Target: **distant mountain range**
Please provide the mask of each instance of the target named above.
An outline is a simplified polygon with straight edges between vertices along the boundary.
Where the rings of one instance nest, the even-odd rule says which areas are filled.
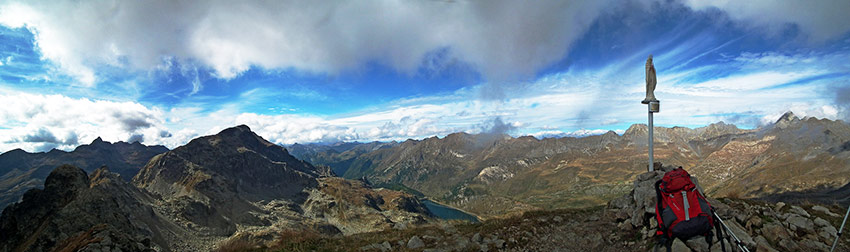
[[[374,183],[413,189],[429,197],[480,215],[498,215],[520,210],[598,205],[625,193],[636,175],[646,171],[648,127],[643,124],[634,124],[620,136],[613,132],[581,138],[554,138],[512,137],[505,135],[455,133],[442,138],[434,137],[422,140],[410,140],[399,143],[374,143],[327,146],[313,145],[294,145],[289,147],[297,157],[319,165],[327,165],[346,178],[366,178]],[[842,187],[850,182],[850,127],[843,122],[812,118],[800,119],[789,111],[773,124],[751,130],[745,130],[722,122],[695,129],[679,127],[655,127],[655,161],[670,165],[681,165],[699,178],[710,196],[763,197],[797,191],[826,190]]]
[[[63,164],[69,164],[80,168],[89,173],[93,172],[102,166],[107,166],[110,170],[120,174],[123,179],[128,181],[154,156],[169,150],[163,146],[146,146],[136,142],[132,143],[120,142],[114,143],[106,142],[97,137],[91,144],[79,146],[71,152],[67,152],[54,149],[48,152],[38,153],[29,153],[20,149],[9,151],[0,155],[0,209],[21,199],[24,193],[31,189],[41,187],[50,172],[57,167]]]
[[[266,141],[243,125],[226,129],[218,134],[195,139],[185,145],[155,156],[129,182],[105,166],[89,172],[71,165],[63,165],[51,171],[45,180],[43,189],[31,189],[24,194],[23,200],[4,209],[0,221],[0,251],[76,251],[81,249],[111,251],[145,251],[151,249],[158,251],[209,251],[223,244],[249,240],[253,243],[260,241],[272,246],[281,231],[311,232],[328,235],[357,233],[432,222],[434,218],[424,205],[414,196],[397,191],[372,189],[368,183],[335,177],[327,167],[317,167],[292,157],[284,148]]]

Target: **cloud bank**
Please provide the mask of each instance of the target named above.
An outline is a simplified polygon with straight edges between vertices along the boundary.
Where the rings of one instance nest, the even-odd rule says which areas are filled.
[[[336,1],[256,1],[242,2],[214,1],[11,1],[0,5],[0,24],[11,27],[26,27],[36,34],[37,45],[45,57],[87,85],[97,82],[97,65],[109,65],[147,71],[163,63],[164,58],[193,59],[212,69],[219,78],[232,78],[254,66],[269,69],[295,69],[311,72],[336,74],[345,71],[355,71],[364,64],[380,63],[405,73],[415,74],[420,67],[438,68],[457,59],[468,63],[492,80],[505,80],[533,76],[537,70],[564,57],[573,41],[580,37],[608,1],[559,2],[549,1],[529,3],[514,1],[376,1],[358,2]],[[423,64],[427,56],[441,50],[448,51],[440,59]]]
[[[78,145],[90,142],[99,136],[108,141],[140,141],[143,136],[148,136],[150,143],[169,143],[170,139],[161,137],[171,135],[165,127],[164,115],[162,111],[156,108],[149,108],[134,102],[115,102],[102,100],[76,99],[60,95],[42,95],[19,92],[0,91],[0,100],[4,100],[4,105],[0,110],[0,146],[4,152],[14,148],[20,148],[30,151],[48,151],[54,148],[67,150],[72,149]],[[180,144],[184,143],[182,138]]]
[[[295,69],[308,72],[334,74],[358,70],[367,64],[378,63],[404,73],[415,74],[422,68],[438,69],[457,60],[468,63],[490,81],[509,81],[532,77],[540,70],[565,57],[572,46],[605,10],[624,3],[613,1],[382,1],[353,2],[341,1],[258,1],[240,2],[217,0],[205,1],[7,1],[0,5],[0,24],[10,27],[26,27],[35,33],[36,44],[43,56],[89,87],[98,81],[98,66],[114,66],[139,71],[152,70],[173,58],[211,69],[218,78],[230,79],[255,66],[266,69]],[[704,1],[682,0],[682,4],[697,11],[716,9],[745,26],[781,31],[788,25],[796,25],[810,40],[821,41],[842,36],[850,30],[850,1],[789,1],[779,4],[774,1]],[[676,5],[680,3],[647,1],[663,5]],[[198,82],[193,84],[193,93],[200,89]]]

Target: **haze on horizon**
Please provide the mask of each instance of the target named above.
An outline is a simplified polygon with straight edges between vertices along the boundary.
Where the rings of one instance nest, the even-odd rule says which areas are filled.
[[[507,1],[234,2],[230,1],[12,1],[0,4],[0,152],[18,148],[29,151],[68,150],[101,136],[106,141],[128,141],[173,148],[200,136],[243,123],[268,140],[280,144],[323,142],[419,139],[459,132],[477,133],[492,131],[514,135],[553,136],[600,134],[612,129],[620,133],[634,123],[646,123],[643,62],[652,53],[659,78],[656,95],[662,102],[655,125],[697,127],[720,121],[751,129],[774,121],[787,110],[801,116],[846,120],[850,114],[850,6],[850,1],[723,1],[707,2],[686,0],[574,1],[519,2]]]

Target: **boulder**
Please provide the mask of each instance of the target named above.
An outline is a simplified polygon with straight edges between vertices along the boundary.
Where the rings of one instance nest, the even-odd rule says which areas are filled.
[[[420,248],[424,246],[424,242],[417,236],[412,236],[407,243],[407,247],[411,249],[413,249]]]
[[[814,221],[814,223],[817,227],[821,227],[832,226],[829,222],[819,217],[816,217]]]
[[[761,230],[764,237],[768,239],[771,244],[778,244],[781,240],[790,240],[790,235],[786,229],[782,225],[775,223],[767,223]]]
[[[752,231],[756,229],[761,228],[763,225],[763,221],[758,215],[754,215],[748,219],[746,223],[746,229]]]
[[[731,221],[727,221],[729,222],[725,222],[726,224],[742,243],[749,248],[754,248],[758,245],[756,243],[750,235],[746,232],[744,228],[740,226],[737,222]]]
[[[685,242],[686,246],[692,251],[699,252],[709,252],[709,245],[706,240],[704,236],[696,236],[686,241]],[[673,250],[676,251],[678,250]]]
[[[805,239],[799,242],[799,246],[805,251],[827,251],[831,248],[825,244],[818,241],[813,240],[809,239]]]
[[[827,208],[822,206],[816,205],[812,207],[812,210],[821,212],[830,216],[835,217],[841,217],[841,215],[834,213],[833,213]]]
[[[814,223],[810,219],[797,215],[793,215],[786,220],[789,226],[792,231],[796,231],[798,236],[802,237],[806,234],[815,234]]]
[[[672,251],[690,251],[690,248],[683,242],[679,239],[675,239],[672,245]]]
[[[766,239],[762,236],[759,236],[755,238],[757,245],[756,251],[776,252],[778,252],[778,250],[774,249]]]
[[[790,211],[791,212],[801,216],[807,217],[808,218],[812,216],[806,211],[802,208],[798,206],[791,206]]]
[[[628,196],[630,195],[624,195],[626,196],[616,198],[608,203],[608,208],[613,209],[620,209],[633,208],[634,204],[634,202],[631,197]]]
[[[481,233],[476,233],[472,236],[471,241],[477,243],[481,243],[483,240],[480,234]]]
[[[778,242],[779,247],[786,251],[803,251],[799,245],[795,242],[789,238],[790,239],[783,239]]]
[[[781,212],[781,209],[787,204],[783,202],[778,202],[775,204],[774,211],[777,212]]]
[[[830,225],[830,226],[821,227],[819,230],[818,235],[822,241],[829,242],[834,240],[837,235],[837,231],[836,228]]]
[[[637,210],[645,210],[642,212],[649,214],[655,214],[655,203],[656,194],[654,186],[656,182],[662,178],[664,174],[664,171],[655,170],[657,171],[648,172],[638,175],[638,176],[634,183],[633,199]]]

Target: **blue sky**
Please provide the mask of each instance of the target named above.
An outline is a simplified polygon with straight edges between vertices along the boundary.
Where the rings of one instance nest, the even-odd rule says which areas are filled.
[[[770,123],[789,110],[800,116],[847,120],[850,98],[850,3],[846,1],[634,1],[555,1],[524,3],[517,1],[417,1],[233,3],[229,1],[168,2],[96,1],[5,1],[0,4],[0,130],[0,152],[20,148],[30,151],[70,150],[99,136],[108,141],[132,141],[176,147],[195,137],[216,132],[231,125],[246,124],[267,139],[280,144],[321,142],[419,139],[459,132],[502,132],[517,136],[580,136],[613,130],[620,133],[635,123],[646,123],[646,107],[638,102],[644,97],[644,61],[652,53],[659,78],[656,96],[662,101],[660,113],[655,116],[657,125],[697,127],[721,121],[749,129]]]

